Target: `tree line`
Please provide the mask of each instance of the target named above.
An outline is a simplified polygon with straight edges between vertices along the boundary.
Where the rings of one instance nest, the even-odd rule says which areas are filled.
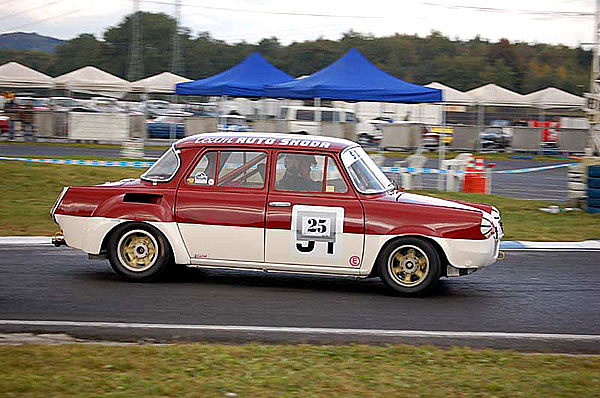
[[[437,81],[463,91],[489,83],[493,83],[524,94],[551,86],[579,95],[589,90],[589,83],[592,52],[581,47],[573,48],[564,45],[532,44],[502,40],[494,43],[479,36],[467,41],[454,40],[434,30],[426,37],[402,34],[380,37],[348,30],[339,40],[320,39],[282,45],[276,37],[264,38],[257,45],[242,41],[232,45],[214,38],[206,31],[193,37],[189,28],[180,29],[179,39],[183,57],[183,69],[179,73],[191,79],[206,78],[230,68],[254,51],[258,51],[277,67],[295,77],[310,74],[330,64],[351,48],[356,48],[378,67],[392,75],[413,83],[422,84]],[[16,61],[55,77],[90,64],[126,79],[129,59],[132,23],[134,15],[130,13],[120,24],[107,28],[100,40],[92,34],[84,33],[57,47],[55,54],[31,51],[0,50],[0,64],[11,61]],[[173,33],[176,25],[173,17],[160,13],[141,12],[143,73],[139,78],[169,70]]]

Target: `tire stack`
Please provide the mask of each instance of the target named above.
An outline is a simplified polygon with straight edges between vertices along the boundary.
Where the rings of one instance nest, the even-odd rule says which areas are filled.
[[[588,167],[587,190],[588,193],[587,210],[588,213],[600,213],[600,165],[592,165]]]
[[[573,163],[568,166],[568,196],[569,206],[576,207],[584,203],[587,195],[587,185],[584,178],[585,166],[581,163]]]

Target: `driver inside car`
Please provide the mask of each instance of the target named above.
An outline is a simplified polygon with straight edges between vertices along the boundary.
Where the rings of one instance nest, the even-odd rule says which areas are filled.
[[[292,154],[286,154],[284,161],[285,173],[281,180],[277,183],[277,188],[284,190],[306,191],[317,192],[322,190],[322,182],[316,181],[313,180],[311,175],[312,167],[318,165],[314,155]]]

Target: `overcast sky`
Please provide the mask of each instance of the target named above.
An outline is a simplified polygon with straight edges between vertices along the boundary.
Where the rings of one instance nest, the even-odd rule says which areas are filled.
[[[182,24],[194,32],[209,31],[213,37],[231,43],[242,41],[256,43],[262,38],[275,36],[284,44],[323,37],[335,40],[349,30],[381,36],[397,33],[424,36],[435,29],[452,38],[467,40],[479,35],[495,42],[503,37],[513,41],[572,45],[593,42],[594,0],[499,1],[483,0],[361,0],[304,0],[300,1],[250,0],[182,0]],[[93,33],[100,38],[107,27],[118,24],[133,8],[133,0],[0,0],[0,33],[17,31],[34,32],[63,39],[70,39],[82,33]],[[175,13],[174,0],[141,1],[142,11]]]

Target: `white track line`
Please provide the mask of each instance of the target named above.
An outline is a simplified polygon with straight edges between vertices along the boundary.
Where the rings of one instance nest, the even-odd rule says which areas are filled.
[[[203,331],[244,332],[283,333],[300,334],[343,335],[386,337],[438,338],[475,338],[540,340],[600,342],[600,335],[562,334],[492,332],[438,331],[398,330],[366,329],[319,328],[255,326],[219,325],[203,325],[147,323],[98,322],[23,320],[0,320],[0,325],[34,326],[69,327],[84,327],[130,329],[192,330]]]

